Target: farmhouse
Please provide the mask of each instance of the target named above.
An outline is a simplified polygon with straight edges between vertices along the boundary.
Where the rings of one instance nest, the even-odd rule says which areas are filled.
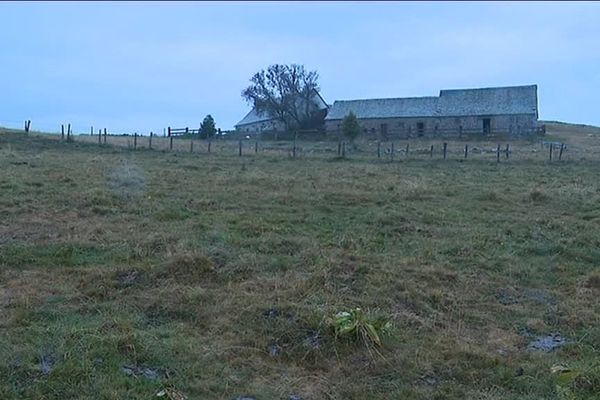
[[[271,131],[272,132],[281,132],[285,131],[285,125],[282,121],[275,119],[264,113],[258,113],[254,107],[244,118],[235,125],[235,129],[242,132],[255,133]],[[322,123],[327,113],[328,105],[318,92],[315,90],[312,103],[310,106],[313,110],[316,118],[320,120],[318,122]]]
[[[538,127],[537,85],[522,86],[445,90],[441,90],[439,96],[403,98],[393,98],[335,101],[325,119],[325,127],[328,133],[339,134],[342,120],[350,111],[356,115],[364,133],[384,138],[446,135],[474,133],[488,134],[495,133],[524,134],[535,132]]]

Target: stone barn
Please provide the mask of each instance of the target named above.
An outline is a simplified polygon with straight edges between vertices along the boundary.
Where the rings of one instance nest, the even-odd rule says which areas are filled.
[[[357,117],[364,133],[375,137],[388,138],[472,134],[495,134],[504,133],[520,135],[536,132],[538,127],[537,85],[467,89],[441,90],[439,96],[403,98],[393,98],[335,101],[329,111],[325,121],[325,126],[328,134],[340,134],[342,119],[352,111]]]

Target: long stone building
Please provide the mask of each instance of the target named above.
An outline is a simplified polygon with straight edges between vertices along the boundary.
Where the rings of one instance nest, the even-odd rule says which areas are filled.
[[[523,134],[535,132],[538,128],[538,112],[537,85],[467,89],[441,90],[439,96],[403,98],[393,98],[335,101],[325,119],[325,127],[328,134],[340,133],[342,119],[351,112],[356,115],[365,134],[381,137],[409,137],[481,133],[486,134],[498,133]]]

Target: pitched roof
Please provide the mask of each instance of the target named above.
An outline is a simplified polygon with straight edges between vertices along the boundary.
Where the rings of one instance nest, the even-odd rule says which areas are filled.
[[[347,101],[335,101],[326,118],[328,120],[342,119],[352,110],[358,118],[430,117],[482,115],[519,114],[537,114],[537,85],[500,87],[490,88],[441,90],[439,97],[423,97],[353,100]]]
[[[235,126],[238,126],[260,122],[270,121],[274,119],[265,113],[258,113],[255,108],[252,108],[244,118],[238,122]],[[318,92],[319,91],[315,91],[315,94],[312,99],[320,111],[329,107],[327,104]]]

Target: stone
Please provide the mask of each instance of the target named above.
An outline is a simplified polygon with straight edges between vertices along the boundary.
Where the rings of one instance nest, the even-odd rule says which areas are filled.
[[[552,333],[545,336],[539,336],[528,344],[527,349],[533,351],[540,351],[549,352],[557,348],[569,343],[567,340],[558,333]]]

